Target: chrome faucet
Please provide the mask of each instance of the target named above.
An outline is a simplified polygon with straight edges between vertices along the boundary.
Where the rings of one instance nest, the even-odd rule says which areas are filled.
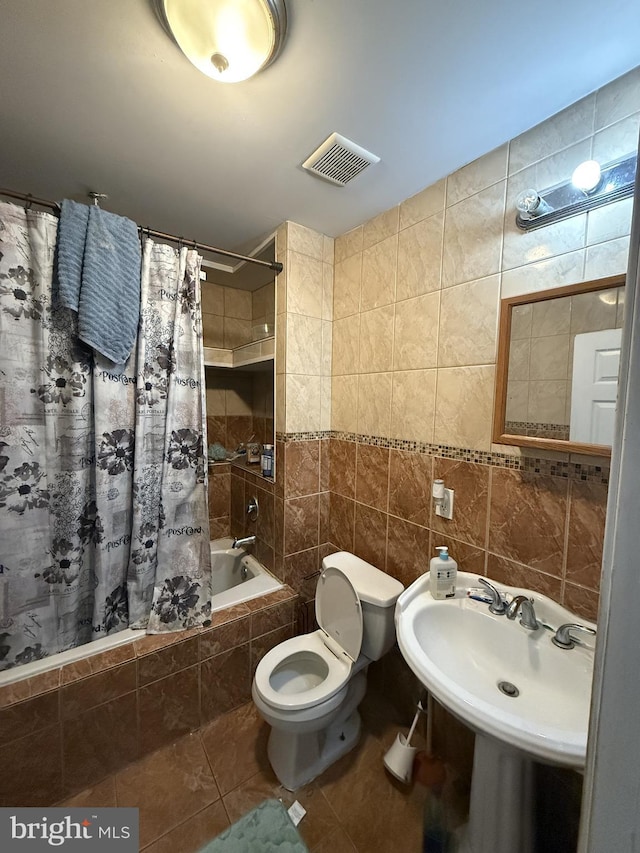
[[[577,623],[567,623],[560,626],[557,630],[555,635],[552,639],[553,643],[560,648],[565,649],[573,649],[578,641],[571,635],[571,631],[581,631],[590,635],[596,635],[596,630]]]
[[[507,619],[514,620],[519,610],[521,615],[520,624],[525,628],[531,630],[536,630],[539,626],[535,613],[533,600],[524,595],[518,595],[511,601],[506,610]]]
[[[501,594],[495,586],[487,580],[481,577],[477,581],[486,588],[492,597],[492,601],[489,607],[489,612],[490,612],[496,615],[500,615],[505,614],[506,606]]]
[[[238,549],[249,545],[253,545],[256,541],[256,535],[252,535],[242,538],[234,538],[232,545],[232,549]]]

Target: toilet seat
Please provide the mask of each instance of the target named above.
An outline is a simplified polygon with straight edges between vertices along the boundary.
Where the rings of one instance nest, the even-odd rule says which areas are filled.
[[[353,663],[345,656],[338,658],[326,646],[322,631],[318,630],[312,633],[292,638],[283,642],[268,652],[259,663],[255,675],[255,685],[261,697],[267,704],[276,709],[295,711],[311,707],[329,699],[341,690],[348,681]],[[316,683],[307,688],[304,681],[311,675]],[[282,676],[281,690],[274,686],[278,681],[278,676]]]
[[[286,640],[268,652],[259,663],[255,675],[255,687],[263,701],[275,709],[286,711],[298,711],[327,702],[344,688],[350,677],[352,668],[360,653],[363,629],[360,602],[353,586],[344,573],[335,567],[328,567],[321,573],[316,592],[316,614],[320,630]]]

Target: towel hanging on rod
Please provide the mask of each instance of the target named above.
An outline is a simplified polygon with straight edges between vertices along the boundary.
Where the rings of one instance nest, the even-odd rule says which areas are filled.
[[[151,229],[147,227],[138,226],[138,231],[152,238],[164,240],[188,246],[203,251],[231,258],[271,269],[277,274],[282,273],[283,265],[276,261],[271,262],[204,244],[195,240],[191,240]],[[60,212],[60,204],[54,201],[36,197],[29,194],[21,193],[12,190],[0,188],[0,195],[29,203],[29,206],[34,205],[49,208],[57,216]],[[106,198],[107,196],[96,192],[95,196]]]

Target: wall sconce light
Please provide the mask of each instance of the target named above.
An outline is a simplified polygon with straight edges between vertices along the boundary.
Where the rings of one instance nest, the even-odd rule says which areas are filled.
[[[602,171],[599,163],[594,160],[589,160],[581,163],[572,173],[571,182],[575,188],[587,194],[591,193],[597,190],[601,183],[602,179]]]
[[[453,515],[454,490],[445,488],[443,479],[435,479],[432,485],[432,496],[434,501],[435,511],[436,515],[448,519],[452,519]]]
[[[574,171],[570,180],[540,192],[531,188],[521,192],[516,201],[517,212],[516,223],[519,228],[526,231],[535,229],[628,197],[633,195],[638,156],[634,154],[602,167],[596,160],[582,162]]]
[[[247,79],[273,62],[281,49],[285,38],[287,19],[284,0],[156,0],[156,8],[163,25],[192,64],[206,75],[221,82],[239,82]]]

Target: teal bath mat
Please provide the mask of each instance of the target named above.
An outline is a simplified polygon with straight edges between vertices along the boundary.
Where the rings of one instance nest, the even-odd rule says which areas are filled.
[[[295,828],[284,806],[278,800],[272,799],[263,802],[232,825],[224,832],[202,847],[198,853],[310,853]]]

